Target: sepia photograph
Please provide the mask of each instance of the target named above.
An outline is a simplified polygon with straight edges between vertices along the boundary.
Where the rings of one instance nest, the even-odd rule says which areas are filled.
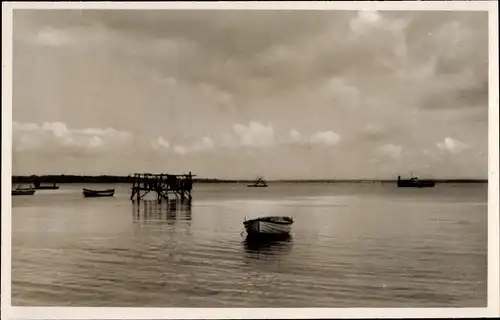
[[[2,278],[2,310],[6,291],[12,308],[37,307],[178,308],[473,308],[491,311],[492,292],[498,299],[498,283],[488,283],[488,274],[498,273],[498,251],[489,257],[489,238],[498,241],[498,199],[492,207],[492,183],[498,189],[498,149],[491,155],[492,138],[498,147],[498,109],[494,120],[490,108],[498,108],[498,13],[496,17],[496,90],[491,81],[491,8],[460,10],[405,9],[363,8],[361,2],[355,7],[328,10],[286,7],[257,8],[219,5],[180,8],[99,6],[33,7],[11,8],[12,40],[10,68],[11,100],[2,100],[3,128],[8,121],[12,139],[2,141],[2,200],[11,212],[2,211],[2,233],[9,227],[7,245],[2,234],[2,258],[6,250],[9,286],[5,292]]]

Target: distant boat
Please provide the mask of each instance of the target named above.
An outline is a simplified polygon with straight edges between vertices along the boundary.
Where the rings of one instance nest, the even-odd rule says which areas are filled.
[[[35,185],[35,189],[44,190],[55,190],[59,189],[59,186],[56,185],[56,183],[54,183],[51,185],[42,185],[38,182],[36,182]]]
[[[30,187],[28,188],[23,188],[20,186],[16,187],[18,188],[12,190],[11,193],[12,196],[19,195],[34,195],[35,193],[35,189]]]
[[[249,220],[245,220],[243,223],[247,233],[250,236],[257,236],[288,235],[291,231],[291,227],[293,223],[293,218],[284,216],[269,216]]]
[[[246,186],[248,187],[268,187],[267,183],[266,182],[263,177],[259,177],[253,182],[254,183]]]
[[[421,180],[416,177],[413,177],[409,179],[403,179],[402,180],[400,176],[398,176],[397,186],[400,187],[408,187],[419,188],[434,187],[435,185],[435,181],[433,180]]]
[[[83,193],[85,197],[110,197],[114,195],[115,191],[115,189],[99,190],[92,190],[83,188]]]

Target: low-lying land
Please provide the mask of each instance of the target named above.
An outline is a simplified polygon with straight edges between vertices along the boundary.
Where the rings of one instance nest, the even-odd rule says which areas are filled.
[[[133,179],[132,175],[126,176],[102,175],[97,176],[87,175],[44,175],[16,176],[12,176],[12,183],[32,183],[35,181],[42,183],[132,183]],[[266,180],[270,183],[394,183],[398,181],[396,180],[343,179],[283,179],[279,180]],[[215,179],[213,178],[193,178],[193,182],[198,183],[252,183],[255,179],[241,180]],[[488,179],[432,179],[437,183],[487,183]]]

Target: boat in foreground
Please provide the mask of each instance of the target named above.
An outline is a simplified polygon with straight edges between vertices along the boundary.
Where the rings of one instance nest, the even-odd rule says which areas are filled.
[[[115,189],[98,190],[94,190],[88,189],[83,188],[83,193],[85,197],[110,197],[114,195],[115,191]]]
[[[17,189],[13,189],[11,193],[12,196],[19,195],[34,195],[35,193],[35,189],[31,188],[15,188]]]
[[[284,216],[270,216],[266,217],[260,217],[255,219],[247,220],[243,222],[245,228],[248,236],[284,236],[288,235],[291,231],[291,227],[293,223],[293,218]]]
[[[433,180],[421,180],[416,177],[413,177],[409,179],[403,179],[402,180],[400,176],[398,176],[397,186],[400,187],[408,187],[419,188],[434,187],[435,185],[435,181]]]

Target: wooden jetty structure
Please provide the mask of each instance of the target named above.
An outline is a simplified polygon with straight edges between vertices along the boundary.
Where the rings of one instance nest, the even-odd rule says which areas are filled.
[[[191,200],[192,198],[191,191],[192,193],[193,179],[194,175],[190,172],[187,174],[176,175],[170,174],[137,173],[135,173],[133,177],[133,185],[131,189],[132,190],[130,200],[134,201],[134,198],[138,202],[148,194],[152,192],[156,193],[156,197],[159,203],[164,199],[168,200],[170,195],[175,196],[175,198],[183,200]]]

